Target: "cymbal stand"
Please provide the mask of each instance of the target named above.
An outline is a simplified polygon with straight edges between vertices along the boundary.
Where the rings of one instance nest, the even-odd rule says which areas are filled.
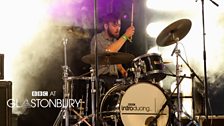
[[[194,102],[195,96],[195,86],[194,77],[195,77],[199,80],[202,85],[204,84],[202,83],[204,83],[196,73],[184,59],[181,55],[180,53],[179,56],[182,60],[187,66],[190,70],[191,72],[192,86],[192,98],[193,112],[193,117],[192,117],[188,114],[185,112],[183,113],[188,116],[188,118],[192,121],[188,124],[191,125],[189,124],[194,123],[196,126],[195,122],[196,124],[195,117],[195,100]],[[202,95],[204,95],[203,93]]]
[[[94,73],[95,73],[93,68],[90,68],[91,76],[91,102],[92,116],[93,114],[92,119],[92,126],[95,126],[97,122],[96,121],[95,117],[96,111],[96,96],[95,81],[96,81],[95,78]]]
[[[89,109],[89,107],[88,109],[89,99],[89,83],[87,83],[86,86],[86,96],[85,109],[85,114],[87,117]]]
[[[174,50],[171,55],[172,56],[175,51],[176,57],[176,83],[179,84],[180,84],[181,80],[180,82],[180,70],[179,61],[179,57],[183,60],[190,69],[192,73],[192,78],[191,78],[192,80],[194,76],[195,76],[202,82],[201,80],[189,65],[181,56],[180,54],[180,50],[178,48],[178,44],[179,38],[175,38],[174,34],[172,34],[173,38],[176,42],[176,46],[175,46]],[[181,113],[184,113],[191,121],[188,125],[192,124],[192,123],[196,125],[198,125],[194,118],[194,113],[192,118],[188,113],[183,111],[182,108],[181,98],[180,93],[181,95],[180,91],[180,87],[181,86],[177,85],[177,91],[178,105],[177,103],[178,107],[177,110],[178,114],[177,112],[178,116],[177,114],[178,120],[178,126],[181,126]],[[194,108],[194,103],[193,106]],[[192,81],[193,83],[193,80]],[[193,92],[194,94],[194,91]]]
[[[67,38],[63,38],[64,52],[64,66],[62,67],[63,69],[63,78],[64,82],[63,87],[63,104],[61,109],[53,125],[53,126],[57,126],[61,123],[62,119],[65,119],[65,126],[70,126],[69,121],[70,115],[70,111],[72,111],[77,115],[78,115],[79,118],[83,118],[80,114],[73,109],[71,108],[70,101],[69,101],[71,97],[72,100],[73,94],[72,96],[73,92],[73,85],[69,85],[72,83],[68,81],[72,80],[70,78],[69,80],[68,72],[69,68],[67,64],[67,47],[66,47],[68,40]],[[90,126],[88,122],[86,120],[85,123],[89,126]]]
[[[66,49],[67,51],[66,47],[68,39],[67,38],[63,38],[64,52],[64,66],[62,67],[63,69],[63,78],[64,82],[63,89],[63,94],[64,104],[62,108],[61,109],[61,110],[58,115],[55,122],[54,122],[53,126],[55,126],[59,125],[60,122],[62,117],[65,118],[65,126],[69,126],[69,107],[68,102],[70,95],[69,89],[68,74],[67,58],[67,56]]]
[[[179,51],[178,46],[179,38],[177,37],[175,37],[174,33],[171,33],[173,40],[177,41],[176,42],[176,45],[171,55],[172,56],[175,51],[176,57],[176,84],[179,84],[180,82],[180,69],[178,55],[179,57],[180,49]],[[182,108],[181,101],[180,96],[181,98],[180,93],[180,86],[176,85],[178,86],[177,91],[177,97],[178,101],[177,105],[178,105],[177,113],[177,117],[179,122],[178,121],[178,126],[181,126],[181,114]]]

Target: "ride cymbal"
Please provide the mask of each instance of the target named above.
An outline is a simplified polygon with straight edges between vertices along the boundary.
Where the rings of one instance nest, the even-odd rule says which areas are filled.
[[[164,47],[164,46],[168,46],[175,43],[179,41],[186,36],[189,31],[190,31],[192,23],[191,22],[189,19],[181,19],[179,20],[174,22],[169,25],[163,30],[162,31],[159,35],[156,40],[157,45]]]

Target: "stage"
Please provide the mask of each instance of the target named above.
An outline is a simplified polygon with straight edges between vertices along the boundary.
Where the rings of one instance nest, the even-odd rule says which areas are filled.
[[[218,0],[200,0],[192,1],[186,0],[182,1],[176,0],[169,1],[165,0],[83,0],[41,0],[9,1],[5,0],[0,3],[0,10],[2,22],[0,26],[0,105],[0,126],[55,126],[59,125],[68,126],[86,125],[91,126],[99,125],[106,126],[114,125],[134,126],[139,125],[145,126],[154,125],[163,126],[167,125],[200,126],[223,126],[224,118],[224,74],[223,67],[224,19],[223,15],[224,5]],[[115,38],[102,38],[107,41],[111,40],[122,43],[120,48],[111,51],[106,48],[104,53],[91,52],[91,41],[94,35],[103,31],[110,36],[114,26],[118,27]],[[96,65],[105,66],[120,65],[124,68],[126,76],[119,72],[115,81],[109,81],[110,87],[105,84],[105,80],[97,75],[99,69]],[[106,24],[103,18],[109,13],[115,13],[120,19],[109,28],[110,23]],[[98,44],[97,38],[94,44]]]

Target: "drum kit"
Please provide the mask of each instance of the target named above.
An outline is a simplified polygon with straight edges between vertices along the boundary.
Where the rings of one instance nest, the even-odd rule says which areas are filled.
[[[172,56],[176,53],[176,87],[172,93],[168,94],[165,92],[163,88],[157,84],[169,75],[165,73],[165,62],[163,62],[161,55],[156,53],[151,53],[142,55],[135,58],[132,54],[119,52],[109,52],[98,55],[99,62],[98,60],[99,65],[108,65],[132,63],[132,66],[129,70],[133,73],[134,77],[128,82],[118,83],[114,84],[114,86],[103,94],[103,97],[100,97],[99,110],[100,125],[106,126],[111,125],[118,126],[116,125],[133,126],[152,126],[181,125],[181,114],[183,113],[182,109],[180,87],[181,82],[186,76],[181,76],[180,73],[179,57],[184,60],[181,56],[178,47],[178,42],[185,37],[191,28],[191,21],[188,19],[181,19],[174,22],[165,28],[159,35],[156,40],[157,45],[161,47],[165,47],[173,44],[177,44],[176,45],[171,55]],[[69,85],[68,81],[73,80],[91,80],[93,85],[95,79],[94,76],[94,69],[91,68],[90,72],[92,77],[74,76],[69,77],[67,73],[67,63],[65,61],[64,74],[64,98],[68,99],[70,94],[74,92],[69,92]],[[78,122],[74,126],[83,124],[87,124],[89,126],[88,119],[94,117],[95,117],[95,110],[88,116],[81,115],[74,111],[79,117]],[[82,57],[82,61],[87,64],[95,64],[95,54],[89,54]],[[69,124],[69,119],[65,119],[69,117],[69,112],[70,108],[62,108],[60,113],[64,113],[65,120],[65,125],[68,126]],[[177,106],[174,105],[171,100],[175,91],[177,92]],[[185,113],[191,121],[189,125],[193,124],[198,125],[193,115],[192,118],[189,114]],[[184,61],[187,65],[194,76],[195,76],[202,82],[192,68]],[[95,105],[94,97],[91,98],[92,109],[94,109]],[[97,90],[92,84],[91,95]],[[174,115],[176,122],[172,121],[171,115]],[[54,125],[55,126],[60,123],[56,121]],[[61,116],[58,116],[57,120],[61,119]],[[66,52],[65,55],[66,58]]]

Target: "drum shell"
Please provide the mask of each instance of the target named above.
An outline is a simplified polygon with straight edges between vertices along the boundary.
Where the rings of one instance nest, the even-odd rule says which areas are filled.
[[[162,89],[155,84],[153,84],[146,82],[140,82],[140,83],[129,85],[117,85],[112,88],[106,93],[104,98],[102,100],[100,105],[100,109],[101,117],[105,119],[105,117],[110,117],[116,115],[119,121],[123,123],[124,126],[137,126],[135,125],[144,126],[151,122],[149,120],[153,118],[157,115],[159,111],[166,102],[167,101],[167,97]],[[169,117],[169,107],[167,104],[164,109],[164,110],[157,120],[157,125],[160,126],[164,126],[168,123]]]
[[[140,72],[141,76],[140,75],[140,80],[146,81],[150,80],[154,80],[153,79],[157,82],[158,82],[162,80],[166,77],[166,75],[164,71],[164,66],[162,58],[160,54],[155,53],[151,53],[149,54],[145,54],[138,57],[134,59],[132,65],[134,68],[136,72]]]

